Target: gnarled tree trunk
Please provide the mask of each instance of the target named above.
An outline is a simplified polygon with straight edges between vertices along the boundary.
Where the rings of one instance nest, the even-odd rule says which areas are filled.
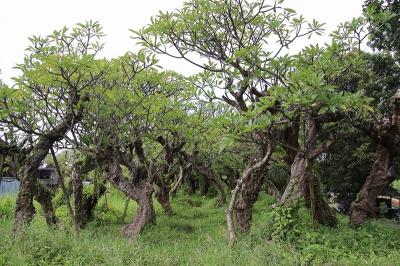
[[[257,200],[260,191],[261,191],[265,176],[261,168],[259,171],[256,171],[250,174],[249,178],[245,179],[240,190],[239,198],[237,199],[234,207],[234,211],[236,220],[237,227],[240,232],[245,233],[249,231],[251,226],[252,220],[252,209],[254,204]]]
[[[164,159],[164,164],[162,167],[162,175],[155,175],[154,181],[158,188],[156,191],[156,197],[158,201],[164,210],[165,213],[169,216],[173,215],[173,211],[170,202],[170,192],[172,184],[176,176],[180,177],[182,175],[178,175],[174,169],[174,163],[175,159],[185,144],[185,142],[180,142],[175,145],[167,140],[163,136],[159,136],[155,139],[164,147],[165,154]],[[146,163],[146,160],[143,160],[143,163]]]
[[[93,160],[88,157],[86,160],[78,162],[74,164],[71,178],[72,182],[72,186],[74,198],[74,209],[75,217],[77,224],[80,228],[84,228],[91,217],[92,217],[94,208],[95,208],[99,200],[104,194],[106,191],[105,185],[101,183],[95,182],[92,194],[85,197],[83,193],[83,177],[91,171],[95,169],[95,164]]]
[[[157,188],[159,189],[156,192],[156,198],[162,207],[164,211],[168,216],[172,216],[173,215],[173,211],[170,203],[170,199],[169,190],[168,186],[164,186],[166,185]]]
[[[291,168],[291,174],[289,182],[279,202],[290,205],[296,204],[298,200],[303,199],[308,207],[312,207],[313,219],[316,219],[320,223],[329,226],[336,226],[338,222],[334,213],[325,200],[320,190],[319,182],[312,172],[313,166],[313,160],[330,146],[333,142],[329,141],[321,145],[320,147],[316,148],[318,129],[317,124],[310,113],[306,118],[304,126],[305,128],[305,147],[304,151],[299,151],[293,161]],[[312,192],[312,197],[310,196],[310,192]]]
[[[392,167],[392,159],[389,151],[386,147],[379,145],[376,152],[376,158],[374,163],[370,174],[367,178],[356,199],[351,205],[350,210],[350,222],[354,225],[359,225],[363,223],[367,218],[371,218],[376,217],[379,211],[378,207],[376,205],[376,198],[395,178]]]
[[[376,198],[390,183],[394,181],[395,177],[393,162],[394,158],[400,155],[400,90],[397,90],[396,94],[393,95],[390,102],[390,111],[377,123],[371,123],[368,128],[360,128],[375,141],[378,145],[376,153],[376,158],[371,170],[370,174],[367,178],[356,199],[351,205],[350,210],[350,222],[354,225],[361,225],[367,218],[376,216],[378,212],[378,209],[376,205]]]
[[[156,222],[156,218],[152,199],[152,195],[154,191],[153,187],[149,180],[141,175],[144,174],[132,163],[132,157],[115,150],[99,156],[99,164],[102,168],[105,178],[128,197],[136,201],[138,205],[138,209],[131,224],[128,225],[122,230],[127,237],[132,239],[137,237],[142,230],[148,225]],[[123,176],[120,162],[124,164],[128,169],[133,178],[131,181],[126,180]],[[148,171],[146,174],[149,175]]]
[[[35,209],[33,203],[33,198],[36,197],[42,207],[46,221],[49,225],[53,226],[57,221],[51,201],[51,194],[37,182],[38,169],[42,161],[46,156],[51,146],[59,136],[56,134],[55,136],[51,135],[51,136],[46,135],[41,138],[29,157],[25,161],[21,171],[19,192],[16,199],[15,220],[13,228],[13,232],[16,233],[22,229],[24,225],[29,225],[32,220],[35,213]]]
[[[84,204],[83,199],[84,199],[83,190],[83,180],[81,179],[82,171],[82,166],[79,161],[79,163],[74,164],[72,171],[71,179],[72,183],[72,188],[74,199],[74,210],[76,222],[78,227],[82,229],[83,228],[84,228],[87,222],[87,219],[84,208]]]
[[[238,179],[236,186],[232,191],[231,199],[229,203],[228,209],[226,211],[226,217],[230,244],[233,244],[236,240],[236,235],[234,227],[233,215],[235,211],[236,220],[240,231],[245,232],[249,230],[251,225],[252,211],[251,207],[255,203],[256,198],[250,196],[249,193],[252,189],[259,190],[260,188],[253,187],[253,183],[252,176],[254,172],[264,167],[269,161],[271,157],[274,147],[272,144],[269,144],[266,153],[261,160],[258,161],[247,166],[239,180]],[[239,193],[244,195],[237,202],[237,197]],[[240,214],[236,214],[237,210]],[[250,202],[254,200],[253,204]],[[252,181],[247,181],[250,179]]]
[[[138,205],[138,209],[133,219],[132,223],[126,226],[123,231],[126,236],[130,238],[135,238],[147,225],[154,224],[156,221],[155,212],[152,199],[153,189],[150,183],[144,181],[137,186],[135,190],[131,190],[128,196],[134,198]]]
[[[22,177],[20,180],[20,185],[18,195],[16,201],[15,217],[15,221],[13,227],[13,232],[16,233],[22,229],[24,225],[28,225],[32,220],[35,213],[36,212],[33,203],[33,194],[35,184],[32,179],[26,177]]]
[[[37,180],[38,168],[47,155],[54,143],[62,139],[73,123],[75,123],[81,119],[71,112],[66,114],[63,120],[60,124],[39,137],[38,142],[30,153],[30,154],[24,162],[24,166],[22,168],[20,179],[20,190],[17,196],[15,214],[15,222],[13,228],[13,232],[15,233],[21,230],[24,225],[28,225],[31,221],[35,213],[35,210],[33,204],[33,195],[37,198],[42,205],[42,209],[45,213],[46,221],[52,225],[56,221],[54,211],[49,195],[40,192],[43,192]],[[76,102],[80,97],[76,97]]]
[[[13,228],[13,232],[16,233],[22,229],[24,225],[29,225],[33,218],[36,212],[33,203],[34,198],[41,204],[41,208],[47,224],[48,226],[53,227],[57,224],[57,220],[53,206],[52,201],[52,193],[45,188],[41,185],[37,183],[36,179],[23,178],[20,182],[20,187],[16,202],[15,219]]]
[[[52,203],[52,199],[53,195],[52,195],[51,191],[50,191],[38,184],[36,189],[35,198],[41,205],[42,209],[46,222],[48,226],[53,227],[57,224],[58,220],[55,214],[54,208]]]

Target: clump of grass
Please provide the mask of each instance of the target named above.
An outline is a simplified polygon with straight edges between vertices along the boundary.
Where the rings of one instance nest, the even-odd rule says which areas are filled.
[[[13,216],[14,212],[14,206],[15,198],[11,196],[7,196],[5,197],[1,197],[0,200],[0,219],[5,219],[10,218]]]

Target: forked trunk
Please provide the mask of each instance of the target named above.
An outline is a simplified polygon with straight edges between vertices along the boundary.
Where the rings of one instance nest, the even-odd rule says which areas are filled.
[[[53,207],[52,206],[51,197],[45,193],[43,195],[40,185],[37,180],[37,174],[38,168],[47,155],[50,149],[56,141],[61,140],[70,127],[75,118],[74,113],[67,113],[61,124],[44,134],[39,138],[37,143],[26,160],[24,161],[24,165],[21,172],[20,181],[20,190],[17,196],[15,214],[15,222],[13,228],[13,232],[15,233],[21,230],[24,225],[28,225],[33,218],[35,211],[33,204],[33,199],[34,195],[38,199],[42,206],[42,209],[45,213],[46,221],[51,224],[56,221]]]
[[[132,239],[136,238],[147,225],[156,223],[156,218],[152,198],[154,190],[151,183],[146,179],[138,179],[138,168],[134,167],[130,158],[123,158],[127,155],[121,153],[117,150],[101,155],[99,164],[102,168],[105,178],[119,190],[124,193],[127,197],[136,201],[138,205],[138,209],[131,224],[127,225],[123,230],[123,232],[127,237]],[[122,169],[119,162],[126,162],[133,180],[130,181],[125,179],[122,173]]]
[[[36,212],[33,203],[34,196],[38,200],[42,207],[42,210],[46,219],[46,223],[51,226],[55,225],[57,221],[51,199],[51,193],[39,184],[37,180],[38,168],[48,152],[47,143],[40,143],[34,151],[31,156],[27,158],[21,172],[19,193],[18,193],[16,201],[15,218],[13,229],[14,234],[20,231],[25,225],[29,225],[32,220],[35,213]]]
[[[253,162],[246,167],[241,176],[237,181],[237,183],[235,187],[232,191],[231,199],[228,207],[226,211],[226,218],[229,236],[229,240],[230,244],[234,244],[237,240],[235,231],[233,215],[235,214],[237,225],[242,232],[247,232],[250,228],[252,215],[251,211],[252,206],[257,198],[257,196],[252,196],[248,193],[255,190],[260,189],[256,187],[250,182],[258,181],[253,179],[253,176],[260,178],[262,178],[261,170],[259,174],[255,174],[254,172],[261,169],[265,167],[269,160],[272,154],[274,147],[272,144],[269,144],[266,153],[262,159],[257,162]],[[244,195],[241,195],[239,200],[236,199],[239,193]],[[250,178],[252,181],[248,181]],[[238,214],[235,212],[239,212]]]
[[[106,190],[106,185],[100,184],[95,186],[91,195],[84,196],[82,192],[74,190],[74,203],[75,217],[77,224],[81,229],[85,227],[88,222],[93,216],[93,212],[97,204],[101,197],[105,194]],[[78,185],[79,189],[82,186]]]
[[[85,197],[83,191],[83,177],[95,168],[94,160],[87,159],[87,160],[79,162],[74,165],[71,180],[72,178],[72,186],[74,198],[74,209],[75,217],[77,225],[81,229],[85,227],[87,223],[93,215],[93,211],[101,197],[106,191],[106,187],[102,184],[95,183],[92,194]]]
[[[337,226],[338,221],[334,213],[325,200],[320,189],[319,180],[313,175],[313,162],[316,157],[327,149],[331,145],[330,141],[321,145],[320,147],[316,148],[318,130],[318,126],[311,114],[307,114],[304,126],[305,132],[305,146],[304,151],[299,151],[293,161],[291,168],[291,174],[289,182],[280,200],[281,203],[288,205],[294,205],[300,200],[304,200],[307,207],[312,208],[313,218],[313,224],[315,219],[321,224],[329,226]]]
[[[33,203],[34,198],[40,203],[42,211],[46,221],[46,224],[51,227],[55,227],[58,221],[53,207],[52,200],[52,195],[50,191],[43,187],[39,184],[32,184],[31,180],[24,179],[20,184],[19,192],[16,201],[15,220],[13,228],[13,232],[16,233],[22,229],[24,225],[29,225],[33,218],[36,212]]]
[[[376,158],[371,171],[359,193],[357,199],[351,204],[350,211],[350,220],[351,224],[355,225],[359,225],[365,222],[366,219],[369,218],[376,217],[379,211],[378,207],[376,205],[376,198],[394,179],[394,174],[392,168],[392,161],[389,150],[383,146],[379,145],[376,152]]]

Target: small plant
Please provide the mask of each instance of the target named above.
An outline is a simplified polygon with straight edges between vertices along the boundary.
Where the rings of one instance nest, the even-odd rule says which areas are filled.
[[[279,205],[273,209],[271,213],[272,219],[272,230],[271,234],[272,238],[277,238],[283,240],[289,238],[294,237],[299,234],[299,230],[296,227],[298,218],[298,212],[299,206],[292,207],[288,207],[283,205]]]
[[[385,202],[381,202],[379,205],[379,212],[382,217],[386,215],[388,212],[388,208]]]

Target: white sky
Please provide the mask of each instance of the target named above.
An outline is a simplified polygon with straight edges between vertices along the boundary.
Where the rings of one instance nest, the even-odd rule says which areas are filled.
[[[0,45],[0,79],[11,85],[11,77],[19,74],[13,67],[18,63],[22,62],[24,51],[28,45],[27,37],[34,35],[46,35],[64,26],[70,27],[79,22],[83,22],[90,19],[99,21],[103,27],[103,31],[107,34],[105,40],[105,48],[103,55],[110,58],[121,55],[134,48],[135,41],[129,38],[131,34],[128,29],[139,29],[148,23],[151,16],[157,14],[159,10],[172,10],[182,7],[183,0],[114,0],[110,1],[100,0],[70,0],[66,1],[46,0],[0,0],[0,34],[1,38]],[[295,9],[299,14],[303,14],[308,21],[315,18],[319,21],[326,23],[325,29],[330,33],[341,22],[348,20],[361,14],[363,0],[285,0],[285,6]],[[187,72],[187,67],[172,61],[167,62],[163,59],[162,64],[168,68],[173,68],[178,71]]]

